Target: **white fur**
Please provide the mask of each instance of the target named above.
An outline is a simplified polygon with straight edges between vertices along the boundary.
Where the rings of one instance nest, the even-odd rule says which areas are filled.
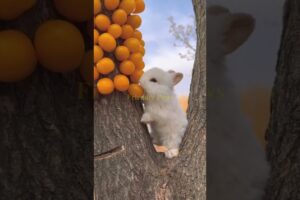
[[[175,72],[167,72],[162,70],[158,68],[152,68],[144,73],[144,74],[141,78],[140,82],[145,91],[144,101],[145,107],[145,111],[142,117],[141,122],[150,124],[151,130],[152,130],[151,134],[153,139],[153,143],[162,145],[168,148],[168,151],[164,153],[167,158],[172,158],[178,156],[179,151],[179,147],[185,132],[187,124],[186,114],[182,109],[174,92],[173,88],[176,83],[174,83],[174,79],[176,74]],[[158,82],[151,82],[150,79],[155,78]]]
[[[265,157],[265,153],[255,138],[248,124],[240,110],[238,98],[235,92],[232,84],[226,76],[226,72],[224,44],[225,34],[232,19],[230,12],[217,13],[208,13],[208,36],[207,40],[208,48],[208,53],[207,64],[209,88],[212,94],[208,98],[208,137],[207,150],[208,174],[207,178],[208,199],[213,200],[261,200],[264,193],[264,189],[269,173],[269,167]],[[215,92],[221,90],[222,94]]]

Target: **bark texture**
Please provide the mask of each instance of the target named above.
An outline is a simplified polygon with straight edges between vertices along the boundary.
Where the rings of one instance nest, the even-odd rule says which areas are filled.
[[[11,200],[83,200],[93,199],[93,115],[92,90],[81,84],[81,78],[78,71],[63,75],[49,72],[39,65],[33,75],[23,81],[16,83],[0,83],[0,199]],[[0,30],[11,28],[23,31],[32,38],[37,27],[45,20],[57,16],[51,1],[39,0],[34,7],[20,18],[8,22],[0,21]]]
[[[122,199],[131,200],[139,200],[143,199],[148,200],[202,200],[206,199],[206,139],[205,135],[206,131],[206,59],[206,26],[205,9],[206,5],[204,0],[193,0],[194,9],[197,22],[197,34],[198,38],[196,58],[193,73],[189,102],[188,116],[189,124],[181,149],[179,157],[167,161],[163,154],[156,153],[152,145],[150,137],[145,126],[139,122],[143,112],[141,102],[131,99],[125,94],[115,92],[114,94],[106,97],[101,96],[94,102],[95,116],[94,132],[95,170],[94,178],[95,183],[94,194],[96,200],[118,200]]]
[[[267,194],[265,199],[270,200],[293,200],[300,199],[300,36],[300,2],[297,0],[287,0],[285,7],[284,24],[278,61],[276,69],[277,74],[272,93],[271,112],[271,117],[267,133],[267,139],[268,143],[267,148],[268,158],[271,164],[272,169],[271,173],[271,177],[267,186]]]

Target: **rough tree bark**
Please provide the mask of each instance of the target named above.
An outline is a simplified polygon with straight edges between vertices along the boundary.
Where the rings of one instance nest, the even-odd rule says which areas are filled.
[[[145,126],[140,123],[140,119],[143,112],[141,102],[130,99],[127,95],[120,93],[115,93],[107,97],[101,96],[94,104],[95,113],[94,132],[95,136],[94,141],[95,160],[94,189],[96,200],[118,200],[122,199],[131,200],[150,200],[154,199],[159,200],[202,200],[206,199],[206,139],[205,135],[206,131],[206,59],[206,35],[205,0],[193,0],[194,9],[197,22],[197,37],[198,37],[196,58],[194,67],[190,93],[188,114],[189,124],[181,149],[179,157],[168,161],[163,155],[156,153],[152,145],[149,135]]]
[[[81,79],[78,71],[63,75],[49,72],[39,65],[35,72],[26,80],[16,83],[0,83],[0,199],[11,200],[83,200],[93,199],[93,116],[92,89],[89,90],[91,98],[78,98]],[[45,20],[57,16],[51,1],[38,0],[35,6],[20,18],[8,22],[0,21],[0,30],[11,28],[23,31],[32,39],[35,31],[39,24]],[[84,85],[85,91],[89,91]]]
[[[271,112],[271,117],[267,133],[267,139],[268,143],[267,148],[268,158],[271,164],[271,177],[267,186],[267,190],[266,200],[293,200],[300,199],[300,36],[300,2],[297,0],[287,0],[285,6],[284,24],[278,61],[276,69],[277,73],[272,93]]]

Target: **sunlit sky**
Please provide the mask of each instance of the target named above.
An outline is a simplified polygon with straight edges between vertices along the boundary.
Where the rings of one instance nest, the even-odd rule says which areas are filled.
[[[267,0],[263,1],[257,0],[238,1],[234,0],[208,0],[206,4],[210,5],[214,4],[222,5],[229,8],[233,12],[244,12],[252,15],[256,20],[256,26],[252,35],[246,43],[237,51],[228,57],[228,76],[234,81],[236,86],[241,89],[258,85],[271,88],[274,80],[276,64],[282,26],[282,9],[283,1],[279,0]],[[179,53],[186,50],[182,47],[174,47],[174,43],[175,39],[169,31],[170,24],[168,20],[168,16],[173,16],[175,21],[179,24],[192,24],[193,20],[190,16],[194,14],[191,0],[145,0],[146,8],[145,12],[142,14],[143,24],[141,28],[146,45],[146,57],[145,55],[146,70],[153,67],[159,67],[167,70],[170,69],[184,73],[184,80],[176,86],[176,92],[180,95],[188,95],[191,78],[191,74],[193,66],[193,61],[188,61],[179,57]]]
[[[184,79],[175,87],[177,95],[188,95],[189,91],[189,87],[191,79],[191,75],[193,66],[193,61],[188,61],[179,57],[179,52],[185,52],[185,49],[182,47],[174,47],[175,39],[169,31],[170,24],[168,20],[168,16],[173,16],[175,21],[179,24],[192,24],[194,19],[190,17],[194,13],[191,1],[187,0],[145,0],[146,5],[146,9],[142,15],[143,23],[140,29],[142,31],[143,35],[146,45],[146,51],[145,60],[146,66],[145,70],[154,67],[158,67],[167,70],[172,69],[176,71],[184,73]],[[192,42],[195,43],[196,41]]]

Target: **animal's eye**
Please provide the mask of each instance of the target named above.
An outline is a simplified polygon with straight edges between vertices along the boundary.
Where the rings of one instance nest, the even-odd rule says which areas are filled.
[[[156,84],[157,80],[155,78],[151,78],[150,80],[151,82],[155,82]]]

